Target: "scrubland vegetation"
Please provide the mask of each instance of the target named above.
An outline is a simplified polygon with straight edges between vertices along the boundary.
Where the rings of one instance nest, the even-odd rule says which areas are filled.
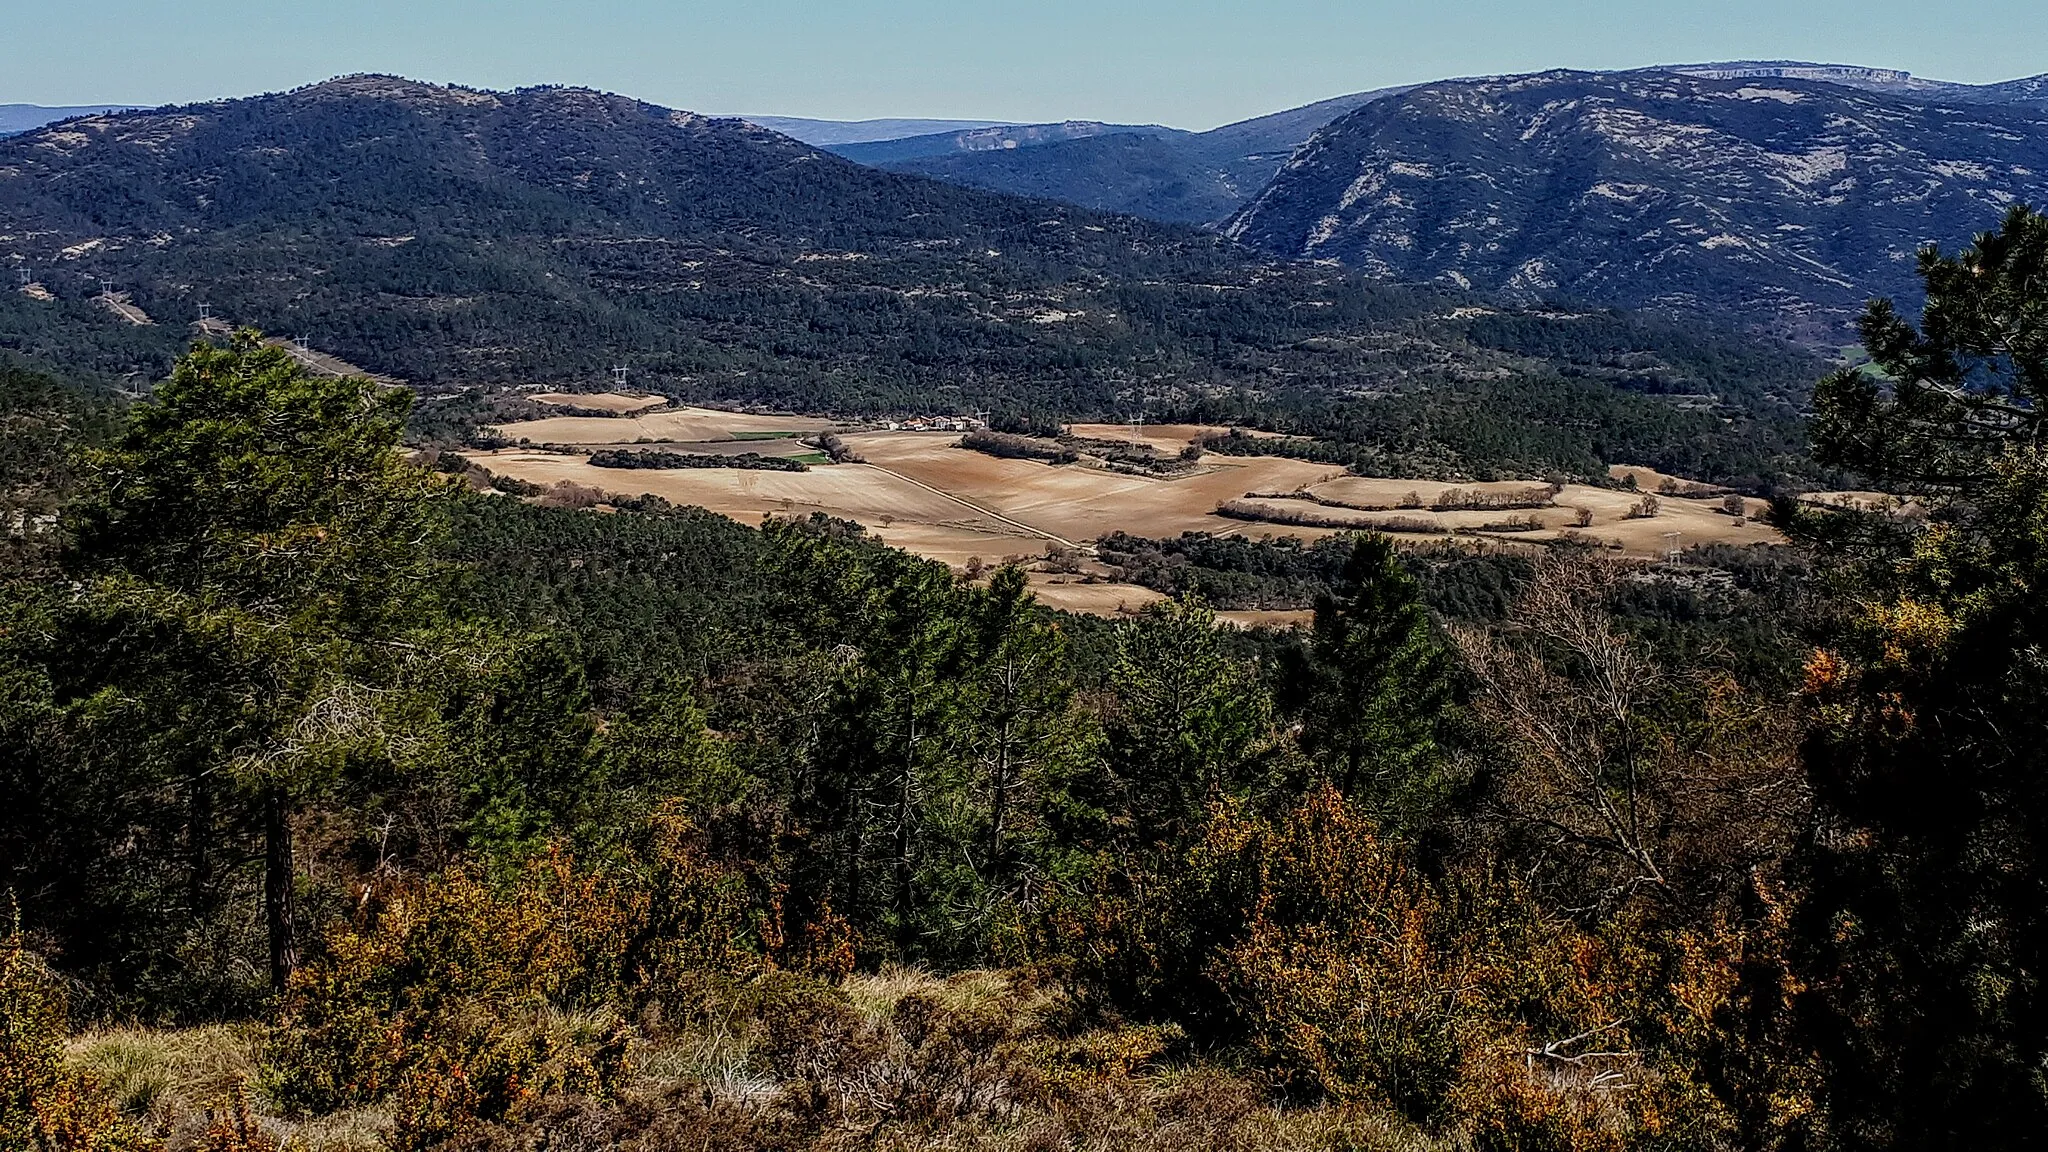
[[[1931,305],[1918,328],[1877,303],[1863,325],[1878,376],[1851,369],[1817,386],[1817,458],[1919,500],[1928,515],[1774,504],[1797,550],[1698,550],[1679,565],[1624,564],[1566,546],[1533,555],[1397,550],[1369,533],[1310,545],[1117,539],[1111,552],[1177,597],[1120,622],[1057,616],[1035,604],[1014,567],[971,582],[823,517],[751,528],[649,499],[609,516],[485,495],[400,453],[408,395],[360,380],[315,380],[251,336],[191,352],[152,397],[118,413],[35,378],[9,376],[6,508],[61,510],[56,524],[11,518],[0,644],[0,888],[0,1146],[45,1149],[1153,1148],[1620,1149],[2021,1148],[2048,1126],[2042,772],[2048,462],[2035,435],[2047,368],[2048,221],[2020,212],[1960,257],[1925,260]],[[1312,602],[1313,626],[1293,635],[1216,628],[1206,585]]]

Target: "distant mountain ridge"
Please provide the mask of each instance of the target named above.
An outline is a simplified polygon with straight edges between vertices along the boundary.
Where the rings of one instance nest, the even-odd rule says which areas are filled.
[[[1610,312],[1520,311],[1443,287],[1380,284],[1333,268],[1264,258],[1206,231],[989,193],[864,167],[744,121],[698,116],[588,89],[481,90],[354,75],[284,94],[78,119],[0,142],[0,264],[31,272],[41,292],[0,291],[0,351],[67,373],[144,390],[188,342],[204,307],[215,321],[254,325],[418,387],[421,419],[459,436],[515,384],[609,380],[612,365],[627,366],[634,386],[692,399],[859,413],[986,410],[1060,418],[1130,413],[1252,423],[1337,435],[1382,468],[1589,475],[1622,458],[1694,475],[1758,477],[1797,462],[1796,407],[1818,368],[1808,355],[1706,329]]]
[[[65,106],[43,106],[31,104],[0,104],[0,137],[28,131],[53,123],[78,116],[97,115],[109,112],[133,110],[133,106],[119,105]]]
[[[1406,88],[1389,88],[1347,95],[1197,133],[1157,126],[1103,125],[1033,138],[1013,128],[998,132],[956,134],[832,149],[850,159],[991,191],[1056,199],[1090,208],[1180,223],[1219,223],[1264,185],[1298,146],[1329,120]]]
[[[2005,105],[2018,104],[2048,106],[2048,73],[1991,84],[1970,84],[1921,78],[1903,70],[1795,61],[1741,61],[1669,66],[1653,69],[1710,79],[1788,79],[1830,83],[1894,96],[1931,101]]]
[[[202,301],[219,317],[297,335],[377,370],[425,383],[549,372],[627,349],[680,373],[748,360],[719,337],[742,316],[773,330],[804,296],[873,292],[871,306],[903,289],[993,278],[1028,298],[1027,286],[1099,265],[1156,268],[1148,252],[1192,269],[1242,262],[1221,239],[1131,219],[1074,220],[1078,213],[861,167],[746,121],[705,117],[585,89],[540,88],[500,93],[360,74],[285,93],[73,120],[0,142],[0,263],[30,271],[58,300],[42,305],[10,290],[0,300],[0,345],[26,350],[97,345],[114,371],[120,358],[180,344]],[[159,326],[107,329],[91,301],[104,277]],[[859,288],[870,271],[897,287]]]
[[[1801,78],[1740,76],[1722,79],[1656,70],[1626,74],[1565,72],[1431,85],[1363,107],[1323,128],[1223,230],[1233,238],[1280,256],[1339,261],[1376,275],[1618,305],[1708,313],[1817,338],[1832,338],[1868,295],[1915,296],[1914,253],[1925,242],[1959,245],[2017,202],[2048,203],[2048,110],[2015,104],[1933,102]]]
[[[957,154],[1009,151],[1109,135],[1129,134],[1183,136],[1191,134],[1159,125],[1138,125],[1072,120],[1055,123],[991,125],[890,139],[827,145],[827,150],[860,163],[883,167],[924,158]]]
[[[1198,133],[1154,126],[1097,125],[1091,130],[1061,134],[1006,128],[1003,133],[945,132],[917,138],[833,148],[853,160],[987,190],[1056,199],[1087,207],[1176,222],[1221,225],[1260,192],[1292,154],[1320,128],[1375,101],[1414,90],[1414,85],[1356,93]],[[1705,79],[1782,79],[1829,84],[1926,103],[2048,109],[2048,74],[1983,86],[1923,79],[1902,70],[1796,61],[1736,61],[1657,66],[1632,72],[1678,74]],[[1442,83],[1497,83],[1514,77],[1476,77]],[[997,147],[980,147],[977,137],[999,142]],[[1631,72],[1605,72],[1586,75],[1628,76]]]
[[[797,117],[744,115],[737,118],[819,147],[869,142],[1007,126],[1009,121],[947,119],[884,118],[849,121],[839,121]]]

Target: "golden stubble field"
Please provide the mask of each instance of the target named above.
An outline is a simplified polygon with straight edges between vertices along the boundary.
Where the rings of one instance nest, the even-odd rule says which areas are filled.
[[[818,512],[862,523],[887,543],[960,567],[976,556],[991,564],[1011,556],[1036,557],[1045,553],[1046,538],[880,468],[856,464],[816,467],[804,472],[727,469],[609,469],[592,467],[584,457],[521,449],[466,454],[493,473],[548,486],[565,481],[610,492],[657,495],[679,505],[696,505],[745,523],[758,524],[765,515],[805,517]]]
[[[575,393],[541,392],[532,394],[528,398],[540,403],[566,407],[622,413],[629,413],[662,406],[668,402],[666,397],[615,393]]]
[[[772,436],[807,436],[838,427],[835,422],[819,418],[731,412],[704,408],[682,407],[637,415],[552,417],[493,426],[491,430],[513,442],[590,446],[670,441],[701,442]],[[599,396],[567,396],[580,407],[597,408]]]
[[[1766,544],[1781,539],[1769,526],[1721,511],[1721,501],[1659,497],[1656,517],[1630,519],[1641,493],[1582,485],[1566,485],[1551,508],[1513,511],[1430,511],[1444,489],[1519,493],[1531,483],[1463,484],[1350,476],[1337,466],[1273,457],[1208,456],[1191,472],[1170,478],[1122,474],[1084,463],[1055,466],[1035,461],[1001,459],[959,447],[957,433],[846,432],[845,441],[868,462],[815,467],[805,472],[712,469],[626,470],[594,468],[582,457],[522,448],[468,454],[491,472],[546,486],[564,481],[621,494],[648,493],[756,524],[765,516],[827,515],[857,521],[886,543],[958,567],[1033,559],[1064,550],[1085,551],[1097,538],[1116,531],[1157,538],[1197,532],[1258,538],[1322,538],[1340,529],[1267,523],[1219,516],[1216,507],[1229,500],[1365,525],[1397,517],[1430,522],[1442,532],[1397,534],[1406,542],[1437,540],[1513,515],[1536,517],[1540,531],[1490,534],[1482,539],[1507,547],[1534,546],[1573,530],[1626,556],[1649,557],[1699,543]],[[680,409],[630,417],[563,417],[502,426],[501,433],[535,442],[594,446],[639,440],[712,442],[771,434],[810,434],[836,426],[824,420]],[[1032,582],[1042,600],[1058,608],[1106,615],[1134,611],[1160,598],[1156,592],[1107,580],[1109,570],[1083,554],[1074,573],[1034,572]],[[1247,500],[1248,494],[1296,491],[1350,504],[1385,505],[1394,511],[1362,512],[1296,500]],[[1143,438],[1171,452],[1210,428],[1150,425]],[[1235,623],[1298,623],[1304,613],[1223,613]],[[1128,439],[1129,429],[1108,425],[1075,427],[1082,436]],[[1646,490],[1666,479],[1649,469],[1633,469]],[[1589,510],[1591,524],[1576,528],[1579,508]]]
[[[1696,544],[1723,543],[1738,545],[1781,543],[1784,537],[1771,527],[1747,516],[1740,522],[1722,510],[1721,498],[1689,499],[1659,495],[1657,516],[1631,519],[1629,513],[1663,476],[1648,469],[1621,469],[1637,472],[1641,492],[1567,484],[1555,497],[1556,506],[1540,509],[1435,511],[1427,507],[1447,489],[1500,494],[1517,493],[1533,488],[1531,481],[1453,484],[1399,479],[1345,476],[1311,486],[1310,493],[1349,504],[1389,506],[1391,511],[1364,512],[1287,500],[1250,500],[1245,503],[1278,511],[1302,510],[1363,525],[1394,519],[1427,521],[1439,526],[1445,536],[1460,528],[1469,531],[1511,516],[1530,517],[1545,525],[1539,531],[1488,534],[1489,538],[1512,542],[1536,543],[1555,540],[1572,531],[1631,557],[1653,557]],[[1745,512],[1758,516],[1766,509],[1763,500],[1745,500]],[[1575,526],[1579,507],[1592,512],[1590,525]],[[1412,494],[1425,507],[1399,508]],[[1413,534],[1414,539],[1430,539],[1426,534]]]

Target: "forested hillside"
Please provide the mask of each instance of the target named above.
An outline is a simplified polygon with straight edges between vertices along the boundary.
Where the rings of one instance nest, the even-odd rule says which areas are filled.
[[[1127,126],[1074,138],[1036,141],[1009,150],[973,147],[970,133],[833,149],[849,159],[1002,193],[1042,197],[1094,209],[1186,224],[1219,225],[1261,190],[1299,147],[1324,125],[1379,98],[1405,90],[1390,88],[1346,95],[1197,133]]]
[[[1176,415],[1206,404],[1260,411],[1294,426],[1323,427],[1333,406],[1371,449],[1419,467],[1589,473],[1617,458],[1680,469],[1709,456],[1728,477],[1799,471],[1796,413],[1817,365],[1805,355],[1703,328],[1576,308],[1497,309],[1458,291],[1373,284],[1328,267],[1276,263],[1196,231],[872,171],[738,121],[715,121],[577,89],[489,93],[358,76],[283,95],[84,120],[0,142],[0,247],[44,292],[0,295],[0,344],[49,370],[141,391],[167,371],[200,313],[290,336],[435,394],[473,386],[588,382],[623,363],[637,382],[676,396],[850,412],[987,410],[1062,418]],[[103,280],[155,324],[131,324],[98,300]],[[1527,400],[1514,415],[1497,414],[1499,396]]]
[[[2048,1126],[2048,1015],[2036,979],[2048,958],[2044,559],[2048,458],[2040,446],[2048,219],[2019,209],[1967,251],[1923,262],[1930,305],[1918,324],[1880,301],[1859,326],[1875,368],[1838,370],[1816,385],[1814,453],[1911,501],[1772,508],[1794,546],[1623,564],[1580,546],[1404,554],[1371,533],[1303,547],[1203,538],[1103,541],[1135,574],[1180,595],[1115,622],[1048,613],[1013,566],[970,580],[818,517],[748,527],[648,500],[581,512],[474,491],[437,457],[400,448],[410,394],[363,379],[316,377],[250,332],[197,347],[150,397],[119,408],[25,372],[4,374],[7,418],[43,438],[0,461],[11,493],[61,509],[61,521],[0,561],[0,1147],[63,1152],[956,1148],[2022,1150]],[[1313,624],[1285,634],[1219,628],[1199,592],[1309,596]]]
[[[914,159],[972,153],[1015,151],[1107,135],[1134,134],[1157,136],[1188,136],[1185,132],[1157,125],[1114,124],[1091,121],[1067,121],[1058,123],[1017,125],[1009,124],[962,130],[946,130],[880,140],[829,145],[827,150],[866,165],[885,166]]]
[[[128,106],[114,105],[80,106],[43,106],[31,104],[0,104],[0,136],[24,132],[67,118],[124,110]]]

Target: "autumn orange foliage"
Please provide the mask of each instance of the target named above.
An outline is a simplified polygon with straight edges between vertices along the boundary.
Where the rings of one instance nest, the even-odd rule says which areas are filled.
[[[153,1152],[161,1145],[121,1115],[110,1104],[89,1077],[64,1066],[62,1045],[66,1034],[66,1009],[60,986],[33,952],[28,949],[10,911],[6,933],[0,935],[0,1147],[53,1152]]]

